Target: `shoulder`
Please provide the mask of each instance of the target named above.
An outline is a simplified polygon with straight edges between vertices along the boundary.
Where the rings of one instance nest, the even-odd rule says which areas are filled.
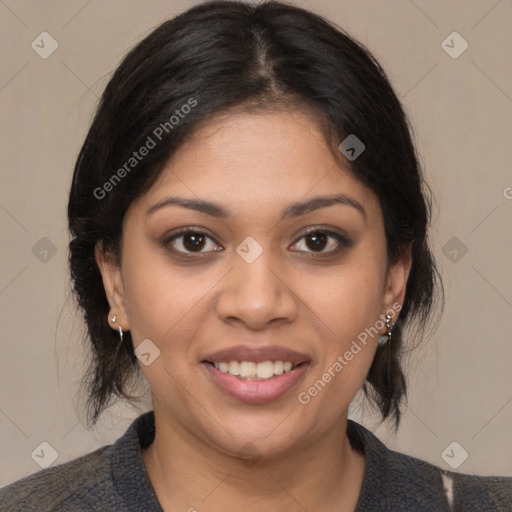
[[[108,445],[90,453],[65,463],[39,471],[0,489],[0,503],[2,503],[2,510],[7,512],[36,511],[65,511],[75,510],[81,506],[83,510],[96,509],[95,502],[98,496],[106,494],[111,483],[109,478],[110,466],[110,459],[109,454],[112,445]]]
[[[154,415],[151,411],[136,418],[121,437],[113,444],[104,446],[92,452],[65,463],[39,471],[0,489],[1,512],[63,512],[113,510],[117,512],[130,512],[144,509],[161,511],[153,491],[142,460],[141,448],[150,444],[154,436]]]
[[[390,450],[390,458],[392,465],[396,467],[396,477],[405,484],[404,490],[412,490],[417,493],[431,494],[436,495],[442,492],[448,510],[471,510],[475,511],[512,512],[512,477],[498,476],[483,476],[449,471],[414,457]]]
[[[506,476],[483,476],[445,471],[443,474],[443,479],[446,483],[447,493],[453,497],[453,501],[458,510],[473,509],[478,503],[482,510],[512,512],[512,477]]]
[[[366,465],[360,504],[356,512],[376,510],[408,510],[423,511],[464,510],[506,512],[512,512],[512,477],[496,476],[480,476],[448,471],[418,458],[388,449],[371,431],[349,419],[347,432],[354,448],[365,452]]]

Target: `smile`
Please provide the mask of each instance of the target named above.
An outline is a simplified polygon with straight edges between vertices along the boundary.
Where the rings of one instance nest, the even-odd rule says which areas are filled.
[[[224,373],[228,373],[233,376],[237,376],[241,379],[248,380],[267,380],[277,376],[281,375],[285,372],[289,372],[294,368],[294,364],[289,361],[280,361],[282,360],[273,361],[269,360],[264,362],[246,361],[213,362],[214,367]]]
[[[212,362],[205,360],[202,364],[215,385],[222,392],[239,401],[251,404],[264,404],[278,399],[284,396],[298,385],[309,366],[308,362],[301,363],[295,366],[290,362],[279,361],[266,361],[258,363],[249,361]],[[238,370],[238,375],[231,373],[231,369],[235,374]]]

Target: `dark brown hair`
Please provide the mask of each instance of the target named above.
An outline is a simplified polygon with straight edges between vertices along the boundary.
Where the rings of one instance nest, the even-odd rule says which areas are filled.
[[[93,424],[115,396],[134,400],[129,393],[130,385],[141,376],[129,331],[122,345],[107,319],[109,307],[94,254],[97,243],[119,258],[123,217],[131,203],[149,189],[170,157],[201,123],[216,114],[240,107],[267,109],[277,105],[301,104],[320,114],[329,128],[325,136],[339,143],[352,133],[365,144],[365,151],[349,164],[353,175],[377,194],[383,212],[389,265],[397,260],[408,245],[412,244],[412,265],[403,306],[393,332],[390,355],[384,346],[379,346],[363,387],[365,394],[379,409],[384,421],[391,413],[397,429],[400,419],[400,403],[406,396],[406,384],[401,365],[405,327],[416,326],[415,334],[423,332],[442,286],[427,240],[431,206],[428,186],[424,183],[407,118],[384,72],[368,50],[338,27],[316,14],[281,2],[271,1],[255,5],[234,1],[211,1],[194,7],[159,26],[129,52],[118,67],[107,85],[76,163],[68,204],[69,229],[71,234],[69,262],[75,293],[87,325],[92,357],[84,382],[88,395],[88,418]],[[128,169],[126,164],[137,149],[143,146],[159,126],[165,126],[155,147]],[[184,105],[195,103],[182,117]],[[171,121],[172,115],[180,117],[178,124]]]

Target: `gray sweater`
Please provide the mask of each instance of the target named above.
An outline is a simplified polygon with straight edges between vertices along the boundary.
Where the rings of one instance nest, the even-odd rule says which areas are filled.
[[[139,416],[116,442],[68,462],[39,471],[0,489],[0,511],[5,512],[68,512],[97,511],[132,512],[163,512],[146,472],[140,449],[151,444],[155,435],[154,413],[150,411]],[[352,446],[365,454],[366,464],[362,489],[356,512],[420,512],[424,511],[435,512],[454,511],[461,512],[512,512],[512,477],[485,477],[445,471],[422,460],[390,450],[371,432],[356,422],[348,419],[347,432]]]

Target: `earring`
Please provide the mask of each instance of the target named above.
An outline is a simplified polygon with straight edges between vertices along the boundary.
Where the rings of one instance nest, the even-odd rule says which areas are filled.
[[[379,345],[390,344],[391,340],[392,332],[392,330],[395,324],[391,322],[392,316],[388,313],[387,312],[385,322],[387,329],[388,333],[387,331],[386,335],[381,335],[379,338],[378,343]]]
[[[118,328],[120,339],[120,343],[124,342],[123,341],[123,330],[120,324],[118,327]],[[115,323],[117,318],[117,315],[114,315],[111,319],[113,323]]]
[[[386,326],[388,331],[386,336],[387,340],[387,381],[390,386],[392,381],[391,374],[391,362],[392,358],[391,349],[391,342],[392,330],[395,324],[391,322],[392,315],[386,314]]]
[[[387,337],[388,343],[390,343],[392,334],[392,329],[393,329],[395,324],[393,323],[391,323],[392,316],[390,314],[386,314],[386,326],[388,330]]]

